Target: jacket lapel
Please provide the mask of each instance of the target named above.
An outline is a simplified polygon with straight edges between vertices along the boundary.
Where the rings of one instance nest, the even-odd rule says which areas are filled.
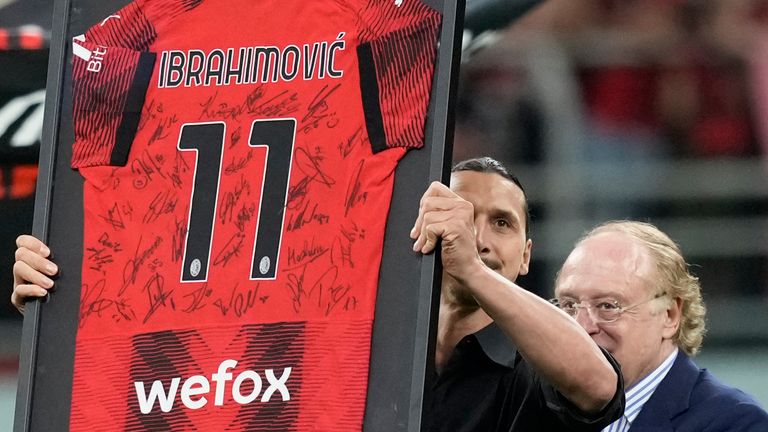
[[[646,403],[630,429],[630,432],[666,432],[674,430],[673,418],[688,409],[690,405],[691,393],[700,373],[699,368],[680,350],[671,369],[656,389],[651,397]]]

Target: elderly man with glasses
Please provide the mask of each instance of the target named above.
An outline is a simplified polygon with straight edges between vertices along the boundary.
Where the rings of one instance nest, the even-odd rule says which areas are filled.
[[[594,229],[579,241],[559,272],[555,285],[555,298],[551,302],[576,319],[598,345],[608,350],[621,363],[626,389],[626,406],[624,416],[603,430],[608,432],[639,431],[768,431],[768,414],[747,394],[723,384],[706,371],[698,368],[689,357],[699,352],[705,331],[705,311],[698,279],[691,274],[679,248],[669,237],[652,225],[638,222],[621,221],[606,223]]]

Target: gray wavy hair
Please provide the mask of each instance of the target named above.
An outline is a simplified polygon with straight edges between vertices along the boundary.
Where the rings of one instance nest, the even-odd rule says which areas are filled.
[[[653,225],[648,223],[632,221],[609,221],[598,226],[591,230],[580,239],[579,243],[588,238],[604,232],[618,232],[626,234],[635,239],[647,248],[654,260],[659,277],[658,281],[657,292],[667,292],[668,308],[676,298],[682,299],[682,309],[680,325],[674,337],[676,343],[687,355],[696,355],[700,350],[706,330],[705,318],[706,310],[701,293],[701,288],[698,278],[689,273],[689,266],[685,261],[680,248],[670,237]]]

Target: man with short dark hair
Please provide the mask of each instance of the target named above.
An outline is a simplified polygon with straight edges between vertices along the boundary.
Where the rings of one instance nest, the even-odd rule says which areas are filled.
[[[517,276],[528,272],[532,243],[527,234],[529,226],[526,197],[519,181],[498,162],[488,157],[459,162],[453,169],[449,188],[439,183],[432,183],[422,199],[419,215],[411,235],[415,239],[414,250],[429,254],[440,240],[443,273],[436,356],[437,377],[433,390],[433,402],[428,413],[431,431],[598,431],[622,413],[622,382],[617,366],[607,353],[601,351],[574,321],[544,300],[514,284]]]

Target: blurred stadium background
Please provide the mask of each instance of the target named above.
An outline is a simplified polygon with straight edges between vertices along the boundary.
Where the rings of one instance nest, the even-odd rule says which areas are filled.
[[[510,164],[526,186],[532,205],[533,271],[519,283],[548,298],[553,277],[573,243],[584,230],[605,219],[626,218],[649,220],[677,239],[703,285],[710,329],[698,361],[725,381],[754,395],[764,406],[768,406],[768,116],[768,0],[467,0],[468,15],[453,159],[487,154]],[[10,306],[14,238],[31,229],[52,7],[52,0],[0,0],[0,267],[0,431],[12,430],[22,317]]]

